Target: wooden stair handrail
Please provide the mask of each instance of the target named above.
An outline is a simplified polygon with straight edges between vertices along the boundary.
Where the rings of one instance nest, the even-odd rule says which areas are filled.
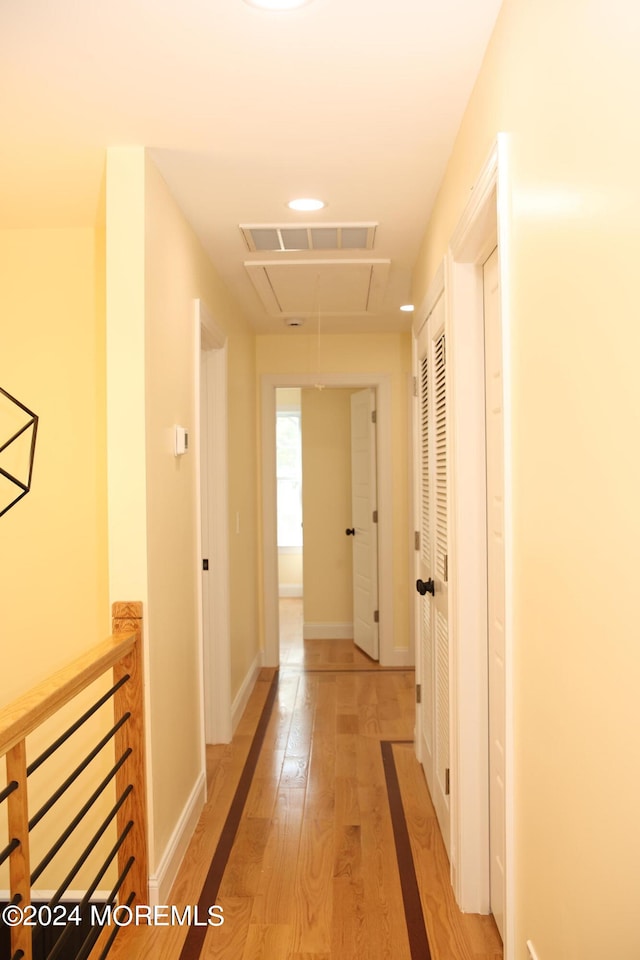
[[[114,776],[115,795],[121,798],[116,820],[120,844],[117,854],[118,876],[127,875],[127,888],[139,904],[146,904],[148,895],[148,865],[144,719],[144,688],[142,656],[143,606],[139,601],[112,603],[112,635],[0,710],[0,758],[6,756],[7,782],[15,781],[15,788],[8,794],[6,812],[10,837],[19,841],[9,854],[10,896],[18,895],[21,909],[31,902],[29,823],[29,802],[27,780],[26,738],[93,682],[111,670],[113,679],[113,717],[116,727],[114,738],[114,755],[123,759]],[[18,952],[26,960],[32,960],[32,929],[28,926],[11,927],[11,954]],[[98,955],[97,943],[93,945],[90,957]]]
[[[97,645],[8,705],[0,710],[0,758],[86,687],[129,654],[135,646],[138,634],[134,631],[111,637]]]

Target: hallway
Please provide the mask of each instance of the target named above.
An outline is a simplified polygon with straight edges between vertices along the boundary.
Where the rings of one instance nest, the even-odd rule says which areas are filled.
[[[380,669],[347,641],[301,643],[301,600],[281,604],[281,671],[263,670],[231,745],[208,747],[208,801],[168,903],[180,907],[199,904],[200,919],[214,903],[223,907],[225,924],[218,926],[127,927],[120,931],[110,957],[164,960],[259,960],[440,960],[501,960],[502,948],[492,918],[459,914],[447,879],[449,868],[422,772],[415,760],[412,746],[414,679],[412,671]]]

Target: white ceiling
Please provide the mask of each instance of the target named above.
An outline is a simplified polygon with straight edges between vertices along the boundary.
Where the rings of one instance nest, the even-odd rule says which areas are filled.
[[[271,14],[231,0],[0,0],[0,226],[92,225],[95,221],[106,145],[145,144],[217,268],[259,332],[284,332],[283,316],[268,313],[244,264],[251,261],[305,259],[390,260],[384,290],[377,289],[376,312],[358,310],[365,267],[354,264],[354,291],[349,289],[347,266],[337,271],[323,330],[405,330],[411,321],[398,308],[409,296],[411,272],[434,198],[502,0],[314,0],[297,11]],[[377,222],[374,250],[267,254],[249,251],[238,225],[311,223]],[[277,266],[282,291],[287,287],[287,269],[292,272],[292,296],[304,277],[316,287],[314,309],[323,314],[323,282],[308,268]],[[321,196],[329,205],[318,214],[295,214],[285,204],[296,196]],[[313,327],[312,319],[291,336]],[[307,289],[300,299],[308,305],[311,295]],[[344,313],[337,300],[344,289]]]

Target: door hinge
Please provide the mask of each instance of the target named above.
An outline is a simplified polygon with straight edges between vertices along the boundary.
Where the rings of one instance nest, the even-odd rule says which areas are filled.
[[[421,550],[420,549],[420,531],[415,531],[414,536],[414,549],[417,551]]]
[[[379,611],[377,610],[375,610],[373,616],[373,618],[375,623],[379,623]]]
[[[203,559],[202,563],[202,567],[203,571],[208,571],[209,569],[209,560],[207,559]]]
[[[371,413],[371,422],[374,424],[378,423],[377,422],[377,412],[378,411],[374,410]]]
[[[444,556],[444,574],[443,579],[445,583],[448,582],[448,554]]]
[[[450,769],[446,767],[445,772],[445,795],[450,795]]]
[[[418,397],[418,380],[417,376],[413,376],[413,395],[414,397]]]
[[[416,702],[417,704],[421,704],[421,684],[416,684]]]
[[[378,523],[378,511],[377,509],[373,511],[372,517],[373,523]]]

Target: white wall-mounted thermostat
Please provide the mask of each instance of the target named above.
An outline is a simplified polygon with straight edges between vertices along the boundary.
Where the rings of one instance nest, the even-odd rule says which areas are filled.
[[[175,425],[175,456],[180,456],[184,454],[188,451],[188,433],[185,427]]]

